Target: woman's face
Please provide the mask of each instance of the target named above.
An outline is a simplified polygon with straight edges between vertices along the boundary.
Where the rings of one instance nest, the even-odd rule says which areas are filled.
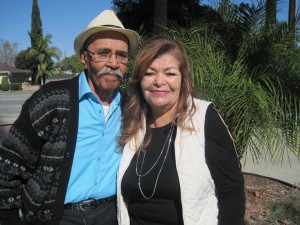
[[[145,74],[141,81],[141,86],[144,97],[147,102],[150,106],[153,113],[165,113],[170,111],[174,111],[179,98],[181,86],[181,81],[182,77],[180,71],[180,63],[176,57],[171,53],[166,54],[162,55],[154,60],[147,69]]]

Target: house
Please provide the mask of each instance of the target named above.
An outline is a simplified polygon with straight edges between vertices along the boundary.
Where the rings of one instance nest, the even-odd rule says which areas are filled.
[[[12,67],[8,66],[0,65],[0,89],[4,90],[8,90],[11,89],[12,86],[14,86],[14,89],[21,89],[22,87],[22,83],[23,83],[29,79],[31,71],[29,70],[19,69]]]

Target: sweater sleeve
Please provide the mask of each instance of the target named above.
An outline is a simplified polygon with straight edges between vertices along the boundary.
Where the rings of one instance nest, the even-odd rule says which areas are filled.
[[[4,138],[0,146],[0,222],[2,215],[9,216],[9,214],[13,215],[18,215],[14,209],[20,208],[22,205],[22,200],[23,186],[33,173],[36,167],[39,158],[42,141],[35,132],[32,126],[32,122],[29,115],[30,107],[30,98],[24,104],[17,120],[13,123],[9,132]],[[13,216],[9,217],[13,219]]]
[[[239,225],[244,224],[245,203],[244,180],[234,143],[232,137],[225,124],[223,119],[212,105],[210,105],[207,110],[205,121],[205,155],[208,167],[210,171],[216,187],[216,193],[218,201],[219,213],[219,225]]]

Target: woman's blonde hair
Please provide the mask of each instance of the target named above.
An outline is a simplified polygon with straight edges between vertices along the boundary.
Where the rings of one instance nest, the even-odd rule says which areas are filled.
[[[171,53],[180,62],[179,69],[182,77],[181,82],[181,88],[176,111],[176,125],[186,129],[192,130],[192,127],[188,127],[184,122],[186,118],[194,113],[195,109],[193,100],[191,109],[188,109],[188,97],[195,97],[195,90],[192,84],[192,80],[189,71],[189,64],[188,57],[184,48],[179,42],[167,36],[157,35],[147,40],[139,51],[136,58],[132,76],[130,77],[127,89],[129,92],[129,100],[123,112],[122,125],[122,135],[119,140],[119,144],[123,146],[130,140],[135,137],[138,131],[144,123],[144,119],[150,118],[151,113],[151,109],[149,105],[146,101],[142,92],[141,85],[141,80],[145,75],[146,71],[153,61],[162,55]],[[147,129],[147,140],[144,140],[144,145],[150,142],[151,136],[149,133],[150,129],[147,123],[146,131]]]

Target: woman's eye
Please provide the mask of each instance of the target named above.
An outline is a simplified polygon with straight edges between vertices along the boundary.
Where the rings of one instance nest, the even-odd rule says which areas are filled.
[[[178,74],[170,72],[165,74],[168,76],[176,76]]]
[[[150,76],[154,74],[153,72],[147,72],[146,71],[145,76]]]

